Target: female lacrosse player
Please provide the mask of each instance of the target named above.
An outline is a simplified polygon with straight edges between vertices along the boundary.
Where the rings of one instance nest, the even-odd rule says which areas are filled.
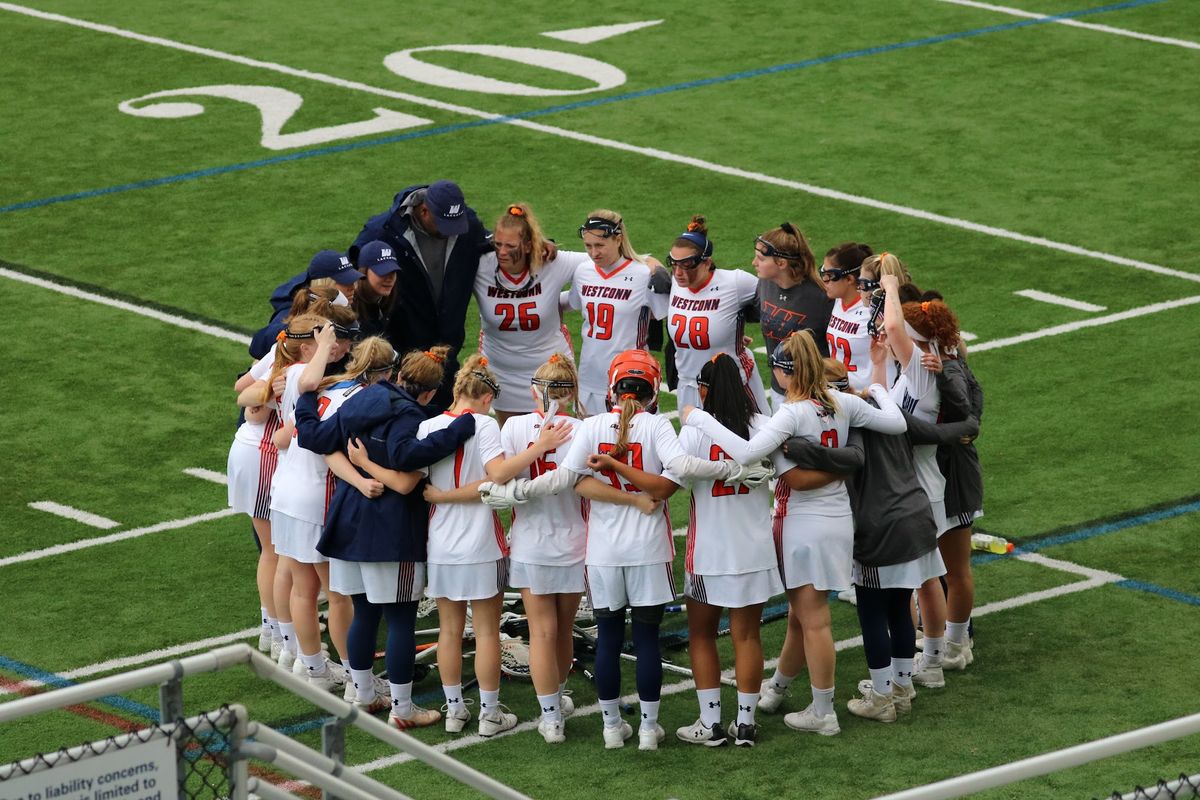
[[[658,632],[666,605],[675,598],[672,568],[674,545],[668,514],[647,516],[628,506],[597,500],[591,503],[585,560],[587,588],[597,621],[596,683],[604,720],[603,738],[606,748],[620,748],[633,731],[621,718],[619,709],[620,653],[624,644],[626,607],[632,608],[632,629],[637,658],[637,683],[642,712],[638,749],[655,750],[665,734],[657,721],[662,679],[662,666]],[[586,419],[576,432],[570,451],[560,468],[531,481],[520,479],[504,487],[487,481],[479,488],[488,504],[509,504],[552,494],[574,485],[583,476],[599,476],[626,493],[644,492],[659,500],[667,500],[679,485],[662,473],[667,466],[675,476],[714,479],[753,478],[765,480],[770,470],[748,471],[731,462],[701,460],[683,453],[670,422],[654,413],[660,376],[659,362],[643,350],[631,350],[618,354],[609,368],[610,402],[615,410]]]
[[[782,591],[770,532],[771,494],[768,487],[736,487],[720,481],[698,480],[692,484],[692,498],[686,544],[684,592],[687,598],[689,652],[701,715],[695,724],[677,729],[677,735],[682,741],[719,747],[731,737],[737,746],[753,746],[756,739],[755,711],[764,667],[759,632],[762,608],[766,600]],[[753,413],[741,366],[729,354],[719,353],[703,365],[695,379],[704,408],[727,429],[747,438],[767,422],[769,417]],[[720,669],[716,640],[721,613],[729,608],[729,625],[734,646],[737,684],[737,713],[727,735],[721,724]],[[694,426],[684,426],[679,438],[682,449],[693,456],[714,461],[726,459],[724,451]]]
[[[827,295],[833,302],[826,334],[829,356],[845,364],[851,389],[865,390],[870,383],[871,367],[869,348],[871,338],[868,332],[869,302],[864,302],[858,288],[858,280],[863,260],[872,255],[872,249],[866,244],[848,242],[831,249],[826,254],[819,275]]]
[[[368,499],[346,481],[337,482],[317,551],[336,561],[331,569],[331,588],[351,596],[355,612],[347,639],[357,705],[373,712],[389,706],[372,672],[379,621],[386,615],[388,626],[386,656],[391,712],[388,723],[400,729],[432,724],[441,718],[439,713],[412,704],[416,612],[425,584],[426,541],[429,521],[428,505],[417,493],[407,494],[420,478],[412,473],[403,487],[390,486],[376,499]],[[343,450],[355,436],[372,462],[390,470],[410,472],[443,459],[474,434],[475,417],[468,415],[418,441],[417,429],[427,416],[424,406],[431,402],[441,384],[448,347],[438,346],[426,351],[412,351],[402,358],[396,383],[382,380],[353,394],[331,419],[321,421],[316,396],[304,394],[296,404],[297,444],[325,455]]]
[[[789,483],[786,473],[791,467],[776,450],[786,438],[798,434],[832,448],[844,445],[850,427],[867,427],[889,433],[902,433],[905,428],[902,415],[881,385],[872,384],[871,393],[880,404],[877,409],[858,397],[829,390],[826,382],[823,361],[810,332],[801,331],[787,338],[773,356],[772,365],[781,383],[788,382],[787,401],[749,442],[729,431],[706,412],[684,408],[685,423],[700,429],[733,458],[745,464],[773,453],[782,478],[776,485],[774,532],[779,569],[792,610],[800,621],[814,702],[804,710],[784,717],[791,728],[833,736],[840,731],[833,706],[835,654],[827,598],[828,591],[848,590],[852,556],[853,522],[845,487],[840,481],[798,490]]]
[[[569,297],[570,308],[583,311],[584,317],[580,358],[580,380],[581,402],[585,415],[605,412],[609,387],[606,383],[606,368],[618,354],[631,349],[645,349],[650,318],[660,319],[666,315],[669,279],[664,271],[650,267],[637,256],[630,242],[621,216],[613,211],[601,209],[593,212],[578,229],[591,262],[578,266],[573,276]]]
[[[755,305],[759,283],[748,271],[729,269],[717,269],[713,261],[713,243],[708,239],[706,219],[698,214],[676,239],[666,260],[674,279],[670,293],[667,326],[675,347],[674,359],[678,377],[677,399],[679,407],[700,404],[696,378],[705,363],[718,353],[728,353],[736,359],[742,372],[744,385],[754,412],[767,412],[767,401],[753,354],[746,349],[743,340],[745,310]]]
[[[503,394],[495,399],[493,409],[501,427],[510,416],[535,410],[526,387],[534,371],[552,355],[561,351],[571,352],[571,342],[562,325],[560,294],[579,268],[591,264],[588,254],[557,251],[554,259],[545,259],[546,239],[536,218],[525,203],[515,203],[497,220],[493,234],[495,252],[481,257],[473,289],[480,316],[480,348],[499,379]]]

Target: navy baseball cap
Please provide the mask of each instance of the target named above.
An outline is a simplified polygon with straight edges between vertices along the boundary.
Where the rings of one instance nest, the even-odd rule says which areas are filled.
[[[358,265],[360,269],[369,269],[381,277],[401,269],[395,257],[393,247],[388,243],[376,240],[362,246],[358,255]]]
[[[322,250],[315,254],[310,262],[307,272],[308,279],[332,278],[336,284],[350,285],[360,280],[365,276],[353,267],[348,257],[334,250]]]
[[[438,231],[444,236],[464,235],[468,229],[467,208],[463,194],[458,185],[448,180],[439,180],[430,185],[426,191],[425,204],[432,214]]]

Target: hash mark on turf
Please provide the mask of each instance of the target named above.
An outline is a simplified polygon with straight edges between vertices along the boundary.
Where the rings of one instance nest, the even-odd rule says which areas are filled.
[[[105,517],[51,501],[37,501],[28,504],[30,508],[73,520],[99,529],[106,530],[119,527],[121,523]]]

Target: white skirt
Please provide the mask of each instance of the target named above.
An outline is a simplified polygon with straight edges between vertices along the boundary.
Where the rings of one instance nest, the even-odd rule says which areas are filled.
[[[688,598],[705,604],[727,608],[740,608],[765,602],[774,596],[783,592],[784,588],[776,568],[735,575],[701,575],[685,572],[684,595]]]
[[[874,567],[861,565],[856,559],[853,563],[852,580],[854,584],[865,588],[886,589],[917,589],[929,579],[939,577],[947,572],[938,547],[929,552],[913,560],[893,565]]]
[[[375,604],[417,602],[423,598],[426,579],[426,565],[422,562],[356,562],[330,558],[330,590],[346,596],[365,594],[368,601]]]
[[[270,492],[271,482],[278,459],[278,453],[272,448],[269,453],[263,453],[257,445],[250,445],[234,440],[227,461],[227,485],[229,506],[235,511],[260,519],[270,519]]]
[[[275,510],[271,514],[272,528],[272,540],[276,554],[291,558],[299,562],[312,564],[328,562],[327,558],[315,549],[322,532],[322,526],[297,519]]]
[[[780,576],[787,590],[812,584],[818,591],[844,591],[850,588],[854,525],[851,515],[835,517],[799,514],[774,519],[774,537]]]
[[[504,591],[508,584],[508,558],[502,558],[495,561],[467,564],[427,564],[427,585],[425,591],[426,596],[433,598],[442,598],[458,601],[489,599]]]
[[[937,534],[938,538],[948,531],[954,529],[958,524],[957,519],[951,519],[946,516],[944,500],[940,500],[931,503],[931,509],[937,529]]]
[[[599,566],[587,565],[586,570],[586,585],[589,601],[594,609],[606,609],[617,611],[627,607],[646,607],[660,605],[672,602],[676,599],[672,566],[670,562],[659,564],[628,566]]]
[[[510,559],[509,570],[509,585],[514,588],[525,588],[535,595],[567,594],[584,592],[586,586],[584,566],[582,562],[569,566],[536,565]]]

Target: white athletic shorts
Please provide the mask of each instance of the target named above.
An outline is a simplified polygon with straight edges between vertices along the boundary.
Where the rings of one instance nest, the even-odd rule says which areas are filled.
[[[765,602],[774,596],[782,593],[784,589],[776,568],[735,575],[701,575],[685,572],[684,595],[689,599],[710,605],[726,608],[740,608]]]
[[[329,560],[315,549],[322,532],[322,526],[297,519],[278,511],[271,511],[272,540],[276,554],[291,558],[299,562],[313,564],[325,562]]]
[[[931,509],[937,529],[937,535],[939,539],[945,533],[958,525],[957,519],[951,519],[946,517],[944,500],[939,500],[931,503]]]
[[[489,599],[504,591],[508,584],[508,558],[502,558],[495,561],[467,564],[427,564],[427,585],[425,591],[426,596],[433,598],[442,598],[459,601]]]
[[[606,403],[607,395],[581,392],[579,400],[586,412],[587,417],[607,412]]]
[[[789,589],[810,585],[820,591],[842,591],[850,588],[854,525],[851,515],[836,517],[815,515],[795,514],[774,520],[774,536],[779,573],[785,587]]]
[[[270,485],[274,467],[278,458],[277,453],[263,454],[257,445],[249,445],[235,440],[231,447],[227,463],[227,481],[228,503],[233,510],[260,519],[270,519]],[[268,473],[263,480],[262,470],[264,466],[268,467]]]
[[[856,559],[853,563],[852,580],[854,584],[865,588],[886,589],[917,589],[929,579],[940,577],[947,572],[939,550],[935,547],[930,552],[910,561],[899,564],[875,567],[863,566]]]
[[[330,590],[347,596],[365,594],[369,602],[377,604],[416,602],[422,599],[426,580],[426,565],[422,562],[356,562],[330,558]]]
[[[514,588],[526,588],[536,595],[545,595],[584,592],[586,583],[583,562],[566,566],[542,565],[530,564],[515,560],[510,560],[509,569],[509,585]]]
[[[586,566],[586,584],[589,601],[594,609],[606,609],[617,611],[627,606],[638,607],[662,605],[676,600],[672,564],[667,563],[635,566]]]

